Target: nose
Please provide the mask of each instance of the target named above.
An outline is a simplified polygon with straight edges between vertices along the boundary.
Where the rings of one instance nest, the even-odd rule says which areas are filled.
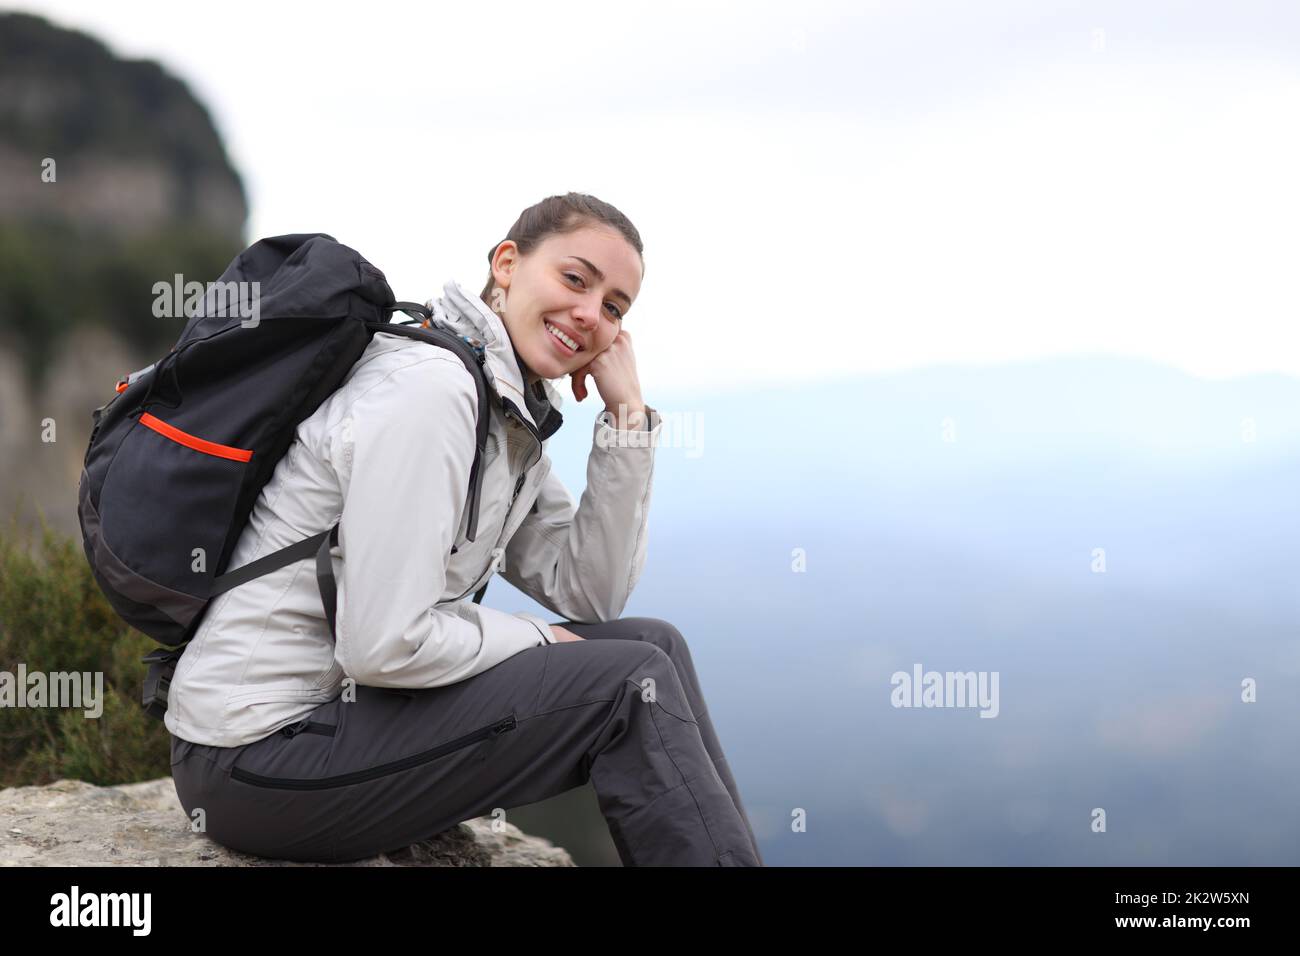
[[[580,331],[588,335],[598,327],[600,303],[592,301],[591,297],[584,297],[573,310],[573,318]]]

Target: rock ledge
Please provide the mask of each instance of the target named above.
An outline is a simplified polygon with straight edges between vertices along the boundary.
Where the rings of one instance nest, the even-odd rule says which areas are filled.
[[[221,846],[203,834],[192,831],[170,776],[133,784],[102,787],[66,778],[47,785],[0,789],[0,866],[575,866],[568,853],[544,839],[527,835],[510,823],[495,833],[490,818],[473,819],[398,852],[344,864],[319,864],[267,859],[244,854]]]

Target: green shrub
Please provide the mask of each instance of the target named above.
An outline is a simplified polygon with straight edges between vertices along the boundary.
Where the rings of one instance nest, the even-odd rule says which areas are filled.
[[[43,784],[67,777],[101,785],[136,782],[170,774],[170,737],[163,723],[144,713],[140,703],[142,681],[148,667],[140,659],[158,644],[125,624],[111,607],[92,576],[80,539],[66,537],[51,529],[40,511],[41,547],[33,549],[30,532],[19,533],[16,513],[7,531],[0,529],[0,668],[17,680],[19,663],[25,664],[27,672],[102,672],[102,714],[88,719],[84,708],[0,706],[0,787]]]

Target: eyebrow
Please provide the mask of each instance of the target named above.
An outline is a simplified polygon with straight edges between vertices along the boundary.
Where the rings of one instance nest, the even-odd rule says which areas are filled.
[[[592,271],[598,280],[603,281],[605,277],[603,272],[592,263],[584,258],[575,255],[570,257],[576,259],[585,265],[588,269]],[[618,289],[614,289],[612,294],[625,300],[630,309],[633,300],[623,291]]]

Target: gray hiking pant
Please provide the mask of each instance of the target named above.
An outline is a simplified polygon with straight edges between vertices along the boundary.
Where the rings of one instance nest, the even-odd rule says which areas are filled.
[[[308,862],[350,862],[408,846],[467,820],[539,801],[590,782],[624,866],[763,866],[762,859],[733,777],[711,723],[685,640],[672,624],[652,617],[631,617],[598,624],[560,623],[586,640],[530,648],[462,682],[433,688],[401,689],[355,686],[355,701],[336,697],[293,725],[247,745],[226,748],[200,745],[172,736],[172,772],[178,796],[187,814],[203,807],[207,836],[224,846],[263,857]]]

